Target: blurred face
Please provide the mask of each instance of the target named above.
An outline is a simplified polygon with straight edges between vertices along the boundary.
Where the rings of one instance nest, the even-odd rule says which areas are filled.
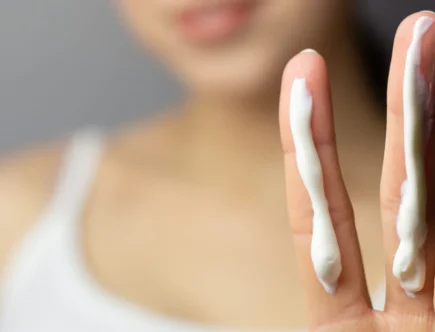
[[[117,0],[129,24],[144,43],[160,56],[189,87],[197,92],[212,94],[224,97],[230,95],[254,95],[279,83],[282,70],[290,57],[305,48],[316,48],[325,40],[334,39],[332,26],[342,17],[344,0],[121,0]]]

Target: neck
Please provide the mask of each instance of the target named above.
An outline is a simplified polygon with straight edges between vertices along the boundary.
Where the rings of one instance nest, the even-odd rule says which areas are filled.
[[[259,149],[263,152],[278,152],[279,144],[278,130],[279,126],[277,113],[279,98],[278,90],[271,92],[270,96],[265,95],[261,98],[248,100],[228,100],[196,97],[190,100],[186,106],[185,118],[192,135],[194,139],[201,138],[202,144],[209,143],[216,148],[221,144],[228,153],[234,152],[241,156],[248,157],[252,154],[258,154]]]

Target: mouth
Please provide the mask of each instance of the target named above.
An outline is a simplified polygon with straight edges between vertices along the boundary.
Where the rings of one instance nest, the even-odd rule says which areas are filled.
[[[223,0],[221,1],[204,1],[195,6],[183,10],[178,17],[177,24],[182,35],[187,41],[198,43],[209,43],[221,41],[231,37],[241,30],[246,27],[254,11],[255,5],[255,0]]]

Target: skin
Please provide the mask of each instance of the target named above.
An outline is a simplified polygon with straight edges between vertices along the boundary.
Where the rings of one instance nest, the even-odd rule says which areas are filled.
[[[431,331],[435,328],[433,302],[435,266],[434,262],[435,236],[433,226],[435,216],[433,207],[428,207],[427,220],[429,230],[426,248],[426,261],[428,269],[424,289],[413,298],[408,297],[392,274],[391,269],[394,255],[398,245],[398,239],[395,233],[395,220],[400,203],[400,187],[406,176],[404,168],[403,135],[402,85],[406,52],[412,38],[412,27],[422,12],[411,16],[402,22],[396,36],[390,73],[388,92],[388,109],[387,130],[380,200],[386,259],[387,297],[385,312],[375,312],[370,307],[368,295],[356,232],[353,211],[340,171],[333,127],[332,108],[330,101],[325,61],[317,54],[301,54],[292,59],[286,68],[283,79],[280,114],[281,132],[285,157],[286,177],[289,215],[294,236],[296,250],[310,310],[309,320],[311,329],[317,331]],[[310,260],[311,203],[301,180],[298,175],[293,144],[288,121],[288,90],[294,77],[307,76],[308,85],[313,93],[314,105],[320,105],[314,111],[312,119],[315,142],[323,168],[326,191],[342,256],[343,270],[337,295],[330,297],[317,282]],[[423,39],[421,69],[427,81],[433,80],[430,71],[434,60],[435,30],[432,26]],[[434,135],[431,135],[428,152],[427,164],[428,170],[433,165],[435,152]],[[433,176],[427,176],[428,201],[432,200],[435,187]]]
[[[81,218],[83,246],[88,270],[99,283],[113,294],[127,299],[139,306],[187,321],[238,327],[277,328],[309,325],[315,331],[428,331],[433,328],[432,282],[414,299],[407,298],[390,274],[390,264],[397,242],[393,223],[399,201],[398,191],[404,176],[402,166],[401,81],[406,50],[417,14],[406,19],[398,30],[390,76],[387,136],[380,210],[378,195],[385,135],[382,113],[363,79],[365,73],[348,33],[345,1],[268,1],[247,31],[213,48],[194,46],[181,40],[170,20],[178,1],[118,0],[119,10],[139,41],[154,51],[188,88],[187,100],[155,120],[126,129],[110,137],[91,192]],[[336,226],[344,268],[337,295],[333,297],[326,295],[314,276],[309,255],[311,205],[295,166],[287,115],[289,88],[295,75],[306,75],[316,106],[313,115],[313,130],[327,182],[325,186]],[[65,142],[10,156],[0,164],[0,268],[4,267],[14,247],[43,210],[51,196],[65,146]],[[381,230],[380,211],[384,228],[387,263],[388,299],[386,313],[372,312],[368,304],[368,289],[376,290],[384,273]],[[433,37],[424,40],[424,55],[428,57],[433,48]],[[315,48],[323,55],[295,54],[307,47]],[[344,42],[335,44],[328,38],[331,34]],[[332,102],[334,106],[334,123],[332,119]],[[312,13],[308,21],[306,11]],[[363,276],[362,260],[366,271]]]

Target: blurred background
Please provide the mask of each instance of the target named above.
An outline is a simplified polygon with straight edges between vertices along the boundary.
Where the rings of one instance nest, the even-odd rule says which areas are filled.
[[[111,128],[139,119],[145,119],[164,106],[182,96],[182,89],[149,54],[135,43],[118,18],[111,1],[67,0],[0,0],[0,154],[4,154],[13,149],[58,137],[89,123]],[[381,48],[376,51],[385,54],[388,62],[395,30],[402,19],[410,13],[424,9],[435,9],[434,0],[354,0],[355,19],[372,39],[367,41],[368,52],[372,43],[378,43]],[[370,54],[379,60],[380,55]],[[376,70],[376,63],[371,63]],[[380,75],[386,75],[380,70]]]

